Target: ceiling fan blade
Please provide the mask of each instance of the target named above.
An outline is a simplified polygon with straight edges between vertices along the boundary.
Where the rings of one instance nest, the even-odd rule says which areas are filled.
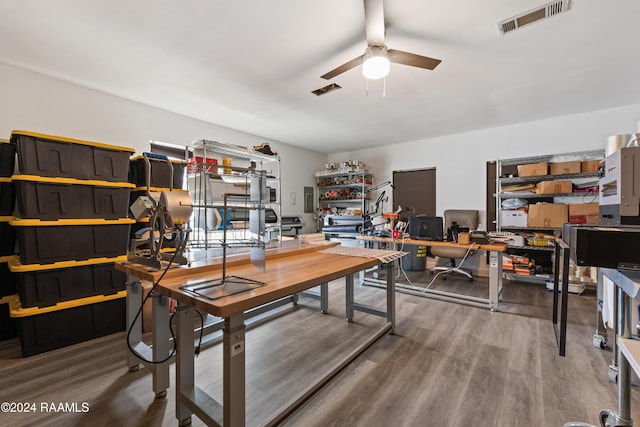
[[[365,26],[365,31],[368,45],[384,46],[385,32],[385,26],[383,6],[383,0],[364,0]]]
[[[441,60],[423,56],[403,51],[392,49],[388,49],[388,57],[391,62],[432,70],[440,64]]]
[[[365,55],[362,55],[358,57],[341,65],[336,68],[321,76],[321,78],[329,80],[361,64]]]

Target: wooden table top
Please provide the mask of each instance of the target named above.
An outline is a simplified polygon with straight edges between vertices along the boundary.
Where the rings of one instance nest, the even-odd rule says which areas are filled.
[[[377,242],[404,244],[414,245],[437,246],[467,248],[478,248],[487,251],[494,251],[505,252],[507,245],[502,243],[480,244],[473,243],[469,244],[461,244],[454,242],[427,240],[421,240],[408,238],[404,238],[395,239],[387,237],[365,236],[357,236],[358,240]]]
[[[183,291],[179,286],[208,279],[218,281],[221,277],[221,265],[219,261],[197,266],[172,269],[163,277],[157,288],[157,292],[175,299],[180,303],[194,306],[198,309],[219,317],[227,317],[232,314],[251,309],[258,306],[374,266],[382,262],[376,258],[370,258],[322,253],[318,252],[332,245],[301,245],[301,246],[271,253],[267,258],[266,269],[264,273],[250,264],[248,258],[227,263],[227,274],[266,283],[267,284],[241,293],[212,300]],[[150,273],[147,267],[127,262],[116,264],[117,269],[141,278],[148,277]],[[155,271],[152,277],[158,276],[163,273]]]
[[[189,266],[172,266],[164,276],[165,279],[176,277],[181,277],[186,274],[190,275],[202,272],[208,272],[221,271],[222,267],[222,257],[218,254],[208,258],[196,259],[190,262]],[[328,242],[321,244],[296,244],[273,248],[266,250],[266,261],[272,261],[279,258],[288,256],[292,253],[297,253],[314,252],[336,246],[340,243],[326,241]],[[158,280],[163,274],[163,270],[156,270],[142,264],[126,261],[115,263],[115,268],[127,274],[133,275],[143,280],[154,282]],[[240,253],[232,254],[227,254],[227,267],[250,264],[250,257],[249,252],[245,251]]]

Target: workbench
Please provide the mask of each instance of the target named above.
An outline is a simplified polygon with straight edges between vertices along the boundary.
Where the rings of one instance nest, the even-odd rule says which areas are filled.
[[[489,259],[489,287],[488,298],[480,298],[452,292],[424,288],[398,283],[396,285],[396,289],[413,295],[438,299],[447,301],[488,308],[492,311],[498,311],[502,292],[503,277],[502,264],[502,258],[503,254],[506,249],[506,245],[501,243],[481,244],[461,244],[453,242],[412,239],[408,238],[400,239],[395,239],[387,237],[365,236],[358,236],[357,238],[373,245],[384,243],[390,245],[394,249],[402,245],[437,246],[441,246],[483,250],[487,252]],[[365,276],[364,281],[375,285],[380,283],[377,280]]]
[[[361,256],[345,255],[328,246],[310,244],[276,250],[266,253],[266,271],[262,272],[251,265],[248,256],[230,260],[226,263],[227,274],[260,282],[264,284],[248,291],[214,299],[198,296],[180,288],[186,284],[220,277],[222,264],[218,261],[203,261],[188,267],[169,269],[159,282],[162,272],[152,271],[138,264],[120,263],[116,268],[132,276],[158,283],[155,291],[161,296],[175,299],[178,305],[176,311],[176,416],[181,425],[188,424],[194,414],[208,425],[219,426],[243,426],[245,421],[245,312],[290,295],[345,277],[346,281],[346,320],[353,323],[355,310],[382,317],[386,320],[383,326],[372,334],[371,338],[348,355],[315,384],[302,392],[279,412],[265,421],[264,425],[274,425],[283,420],[363,351],[387,333],[393,333],[395,324],[395,274],[388,274],[386,286],[386,310],[354,302],[354,273],[385,263],[390,272],[395,270],[395,260],[389,261],[367,255],[378,251],[360,249]],[[219,403],[195,385],[194,358],[194,309],[224,319],[223,336],[223,402]],[[153,316],[153,331],[168,328],[168,320],[162,316]],[[165,367],[161,373],[154,372],[154,390],[158,395],[155,376],[164,377]],[[166,321],[165,327],[160,323]],[[157,337],[164,340],[161,334]]]

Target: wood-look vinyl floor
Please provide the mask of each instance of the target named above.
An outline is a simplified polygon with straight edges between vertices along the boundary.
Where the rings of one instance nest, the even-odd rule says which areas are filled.
[[[551,319],[551,294],[540,285],[505,282],[501,311],[493,313],[485,309],[398,293],[396,334],[384,336],[283,423],[290,426],[560,426],[569,421],[583,421],[597,425],[600,409],[616,409],[616,385],[607,380],[607,367],[613,353],[593,347],[592,338],[595,328],[595,290],[588,290],[581,296],[571,296],[567,357],[558,357]],[[0,402],[36,403],[36,413],[0,413],[0,425],[24,426],[176,426],[175,412],[174,364],[171,368],[171,386],[165,399],[154,399],[149,370],[127,372],[125,333],[116,334],[27,358],[21,358],[18,339],[0,342]],[[330,307],[328,315],[319,314],[317,301],[302,297],[300,307],[283,309],[282,314],[249,330],[246,337],[247,378],[247,425],[258,425],[270,416],[383,324],[382,319],[357,311],[354,324],[344,322],[344,280],[330,283]],[[221,344],[203,350],[196,361],[197,385],[221,401]],[[488,282],[478,277],[473,283],[451,279],[433,285],[439,289],[455,289],[484,297]],[[356,300],[384,306],[384,290],[356,285]],[[75,403],[87,402],[90,411],[66,413],[42,411],[41,404]],[[632,405],[634,418],[640,421],[640,398],[634,388]],[[430,278],[428,274],[413,272],[409,276],[412,281],[423,286]],[[194,416],[193,426],[204,425]]]

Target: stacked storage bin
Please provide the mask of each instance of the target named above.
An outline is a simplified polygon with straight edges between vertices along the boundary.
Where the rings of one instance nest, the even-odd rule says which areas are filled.
[[[15,147],[6,140],[0,139],[0,340],[10,339],[17,336],[16,321],[9,316],[9,303],[16,298],[16,281],[15,277],[8,267],[9,261],[13,260],[15,249],[15,231],[9,222],[14,219],[15,191],[11,177],[13,173],[15,160]]]
[[[19,257],[8,262],[9,270],[15,274],[18,299],[11,307],[10,314],[16,321],[24,357],[94,338],[125,329],[125,296],[126,276],[115,269],[114,263],[126,259],[130,228],[134,221],[127,217],[130,191],[133,185],[127,182],[129,158],[134,149],[23,131],[13,131],[11,141],[17,151],[18,173],[11,176],[17,199],[17,218],[9,222],[15,230]]]
[[[184,188],[185,182],[185,173],[189,162],[180,160],[165,160],[152,157],[148,158],[151,171],[149,185],[149,189],[152,193],[158,193],[162,191],[188,191]],[[148,166],[143,156],[135,156],[130,159],[129,180],[135,187],[131,193],[130,206],[138,197],[147,195],[147,182]],[[131,227],[131,238],[134,238],[138,232],[149,227],[148,219],[140,219]],[[175,247],[176,241],[173,239],[164,239],[162,252],[172,252]]]

